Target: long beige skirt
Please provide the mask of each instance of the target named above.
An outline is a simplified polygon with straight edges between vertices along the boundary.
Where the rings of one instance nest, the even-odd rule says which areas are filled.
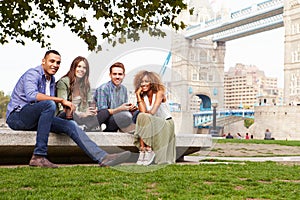
[[[146,113],[139,113],[136,124],[136,129],[134,134],[135,138],[133,143],[140,149],[140,139],[141,137],[145,144],[151,146],[153,151],[155,152],[155,158],[154,162],[157,164],[170,164],[175,163],[176,159],[176,142],[174,122],[173,119],[166,120],[162,118]]]

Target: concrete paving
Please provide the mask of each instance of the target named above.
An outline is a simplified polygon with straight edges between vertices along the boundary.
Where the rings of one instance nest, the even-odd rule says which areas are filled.
[[[184,161],[180,161],[175,164],[182,165],[188,165],[209,164],[239,164],[234,161],[244,162],[248,161],[253,162],[263,162],[267,161],[280,162],[286,162],[284,163],[292,162],[290,163],[299,162],[300,165],[300,156],[294,156],[274,157],[216,157],[196,156],[184,156]],[[59,167],[63,167],[82,166],[97,166],[97,164],[89,163],[90,164],[85,164],[79,163],[81,164],[59,164]],[[8,165],[0,165],[0,168],[9,168],[24,167],[28,167],[28,165],[26,164],[17,164],[13,165],[12,164]],[[135,165],[134,161],[129,163],[125,163],[121,165]],[[211,162],[201,162],[205,160],[210,160],[210,159],[215,161]],[[216,161],[219,160],[220,162]]]
[[[184,159],[185,161],[194,162],[201,162],[201,160],[213,160],[232,161],[243,161],[260,162],[270,161],[279,162],[300,162],[300,156],[285,156],[267,157],[218,157],[200,156],[185,156]]]

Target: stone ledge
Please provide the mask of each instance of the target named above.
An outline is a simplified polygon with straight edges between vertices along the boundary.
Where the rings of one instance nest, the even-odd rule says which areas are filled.
[[[11,164],[15,163],[19,164],[28,162],[32,154],[36,138],[36,131],[15,131],[8,128],[2,128],[0,131],[0,164]],[[67,136],[60,134],[50,133],[48,144],[48,156],[53,162],[62,163],[87,163],[92,162],[76,144]],[[87,132],[87,135],[100,147],[110,153],[113,153],[128,150],[132,152],[133,156],[132,160],[136,159],[139,150],[133,145],[133,135],[127,133],[117,132]],[[212,145],[212,139],[210,135],[202,134],[176,134],[176,147],[177,159],[181,159],[185,156],[198,151],[203,148],[210,148]]]

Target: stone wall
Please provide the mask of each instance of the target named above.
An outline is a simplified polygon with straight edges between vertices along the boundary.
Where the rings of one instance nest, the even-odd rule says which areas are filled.
[[[255,114],[255,121],[253,125],[249,129],[249,133],[254,135],[254,138],[263,139],[265,130],[268,129],[272,132],[272,137],[279,140],[300,140],[300,106],[260,106],[254,108]]]
[[[242,120],[243,121],[239,121],[234,123],[228,124],[224,126],[224,134],[228,135],[227,134],[229,133],[236,138],[237,135],[235,134],[240,133],[244,139],[247,132],[249,133],[249,137],[251,135],[249,131],[244,125],[244,121]]]

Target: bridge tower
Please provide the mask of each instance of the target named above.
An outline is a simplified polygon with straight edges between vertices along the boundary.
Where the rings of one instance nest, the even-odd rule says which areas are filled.
[[[225,42],[220,42],[214,43],[211,38],[196,39],[194,40],[186,39],[183,34],[176,34],[174,33],[172,37],[172,44],[171,48],[172,54],[172,74],[171,81],[168,85],[169,88],[174,91],[173,94],[181,105],[182,117],[186,123],[183,123],[181,128],[189,133],[193,127],[193,116],[195,105],[195,96],[202,100],[197,111],[204,110],[210,110],[212,109],[211,105],[212,101],[218,101],[218,108],[223,107],[224,103],[223,99],[224,73]],[[190,25],[200,23],[215,16],[207,0],[191,0],[189,6],[195,7],[195,11],[194,15],[183,16],[189,21]]]
[[[285,48],[284,63],[284,101],[286,105],[290,104],[294,105],[296,104],[300,104],[300,14],[299,16],[300,10],[300,0],[285,0],[284,3],[284,16],[285,38],[285,45],[284,50]]]
[[[223,102],[224,70],[225,42],[213,42],[210,37],[192,40],[184,38],[184,34],[174,34],[172,40],[172,81],[169,86],[179,91],[177,98],[179,97],[181,105],[181,110],[184,112],[190,112],[191,110],[193,100],[195,96],[199,97],[202,101],[201,105],[201,109],[211,109],[211,101],[218,101],[218,107],[223,107],[224,101]],[[193,15],[186,14],[186,16],[181,16],[191,25],[198,24],[212,18],[218,14],[214,12],[208,0],[191,0],[189,3],[189,8],[194,8],[194,11]]]
[[[196,39],[198,40],[188,40],[180,35],[173,36],[172,51],[172,81],[170,84],[170,88],[175,88],[178,93],[176,96],[180,98],[181,106],[182,111],[191,111],[191,101],[194,96],[198,96],[202,101],[201,106],[201,110],[211,110],[211,101],[218,101],[218,107],[223,107],[224,101],[223,102],[224,70],[225,44],[224,42],[213,43],[211,40]]]

